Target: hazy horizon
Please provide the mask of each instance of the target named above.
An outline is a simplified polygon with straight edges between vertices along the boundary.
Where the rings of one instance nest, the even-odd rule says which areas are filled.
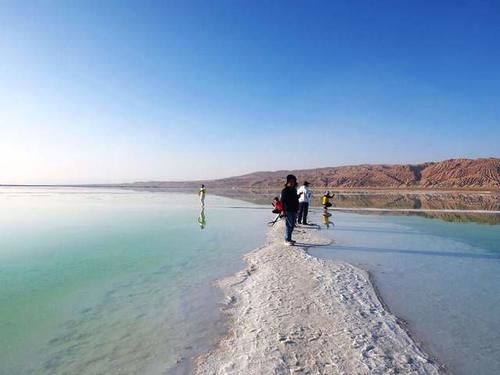
[[[431,162],[441,162],[446,160],[459,159],[469,159],[467,158],[462,158],[459,157],[455,158],[451,158],[440,160],[430,160],[413,163],[375,163],[349,164],[322,166],[307,168],[294,168],[284,169],[262,170],[256,170],[235,175],[201,179],[193,178],[195,179],[167,179],[169,178],[161,179],[156,178],[150,179],[137,179],[114,181],[93,182],[87,183],[83,182],[67,183],[63,182],[57,183],[29,183],[25,184],[21,183],[17,184],[7,183],[0,182],[0,186],[62,186],[69,185],[67,186],[92,185],[108,185],[127,184],[139,182],[192,182],[216,180],[241,176],[257,173],[264,173],[268,172],[272,173],[282,171],[312,170],[316,169],[333,168],[366,165],[418,165]],[[484,157],[468,160],[491,159],[498,159],[494,156],[489,157]]]
[[[42,1],[4,1],[0,10],[0,148],[0,184],[99,184],[157,180],[180,181],[216,179],[267,170],[287,170],[363,164],[413,164],[457,158],[500,157],[500,69],[500,5],[494,1],[425,3],[420,1],[362,3],[322,1],[311,4],[300,1],[253,2],[227,1],[208,2],[108,1],[40,2]]]

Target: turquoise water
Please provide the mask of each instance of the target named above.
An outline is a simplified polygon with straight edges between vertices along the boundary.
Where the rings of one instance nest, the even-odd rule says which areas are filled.
[[[472,223],[449,223],[436,219],[402,216],[361,215],[336,212],[329,218],[336,224],[327,229],[323,224],[322,233],[333,239],[334,245],[310,250],[313,255],[349,262],[369,270],[384,300],[395,314],[408,322],[410,329],[427,350],[447,365],[453,374],[500,374],[500,225],[484,225]],[[316,215],[317,222],[321,222],[320,217]]]
[[[224,328],[217,306],[219,296],[211,283],[218,277],[229,274],[242,267],[241,255],[263,243],[268,212],[250,204],[209,195],[202,216],[196,194],[150,193],[116,190],[65,188],[0,188],[0,374],[75,374],[162,373],[189,366],[188,358],[211,345]]]
[[[0,374],[63,374],[184,373],[189,370],[189,358],[213,345],[225,327],[217,306],[221,296],[212,286],[213,280],[242,268],[241,255],[263,243],[267,228],[265,223],[272,218],[268,208],[226,198],[207,196],[207,209],[201,214],[196,194],[138,192],[121,190],[61,188],[0,188]],[[429,352],[436,356],[456,374],[500,374],[500,333],[497,316],[500,309],[500,226],[454,223],[420,217],[365,215],[334,212],[331,219],[337,224],[321,232],[335,240],[334,245],[310,250],[313,254],[351,262],[369,270],[385,301],[393,312],[407,321],[411,330]],[[318,223],[322,218],[312,215]]]

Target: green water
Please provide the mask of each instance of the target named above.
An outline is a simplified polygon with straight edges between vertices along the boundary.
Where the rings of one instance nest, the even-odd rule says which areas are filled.
[[[196,195],[86,189],[2,188],[0,192],[0,341],[0,374],[117,373],[164,373],[211,344],[223,328],[216,304],[216,290],[210,286],[214,279],[233,272],[241,267],[241,255],[263,243],[268,212],[252,205],[225,198],[208,197],[203,221]]]

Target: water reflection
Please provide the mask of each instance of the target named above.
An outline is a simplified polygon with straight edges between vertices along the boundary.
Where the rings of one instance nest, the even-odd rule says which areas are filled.
[[[450,222],[474,222],[484,224],[500,224],[500,191],[482,192],[471,192],[419,191],[412,192],[396,191],[338,191],[332,190],[335,196],[332,203],[337,210],[358,208],[381,209],[389,210],[388,212],[373,211],[371,212],[361,211],[357,213],[371,215],[415,215],[438,219]],[[237,199],[257,204],[268,204],[280,189],[213,189],[213,195]],[[162,192],[191,192],[191,189],[143,188],[135,188],[134,190]],[[312,208],[321,206],[321,191],[316,191],[317,199],[310,204]],[[390,210],[403,210],[409,209],[416,210],[422,210],[422,212],[404,212],[390,211]],[[431,212],[427,210],[452,210],[449,212]],[[491,213],[478,213],[473,210],[492,211]],[[453,210],[460,210],[463,212],[453,212]]]
[[[477,253],[464,252],[446,251],[432,251],[428,250],[396,249],[384,248],[365,246],[352,246],[343,245],[339,246],[335,246],[331,247],[331,250],[337,252],[341,251],[348,252],[363,252],[372,253],[391,254],[414,255],[449,257],[460,258],[484,259],[500,260],[500,255],[493,253],[483,253],[485,252]]]
[[[360,211],[357,213],[376,215],[415,215],[439,219],[451,222],[474,222],[484,224],[500,224],[500,192],[483,192],[479,193],[459,192],[401,192],[395,191],[373,192],[335,192],[333,202],[336,209],[358,209],[384,209],[390,211],[384,212],[373,211],[369,212]],[[216,195],[234,198],[258,204],[267,204],[276,195],[276,191],[266,190],[238,189],[214,190]],[[430,212],[426,210],[463,210],[472,212]],[[405,209],[422,210],[422,212],[398,212],[389,210],[407,210]],[[322,204],[319,198],[312,202],[312,207],[317,207]],[[474,210],[497,211],[487,214],[474,212]]]
[[[394,192],[372,193],[344,193],[342,192],[335,195],[335,202],[337,207],[344,208],[352,207],[359,208],[407,209],[430,209],[441,210],[445,209],[456,210],[485,210],[496,211],[500,210],[500,194],[496,193],[472,193],[450,192],[424,192],[408,193]]]
[[[198,220],[199,225],[201,230],[205,229],[206,225],[206,222],[205,209],[203,206],[202,208],[199,215]]]
[[[418,216],[430,219],[437,219],[454,223],[468,223],[472,222],[482,224],[496,225],[500,224],[500,214],[495,212],[487,213],[476,213],[472,211],[470,213],[464,212],[440,212],[424,211],[420,212],[416,211],[393,211],[389,210],[383,211],[378,211],[348,210],[351,212],[359,214],[372,215],[404,216]]]
[[[335,225],[333,221],[331,219],[332,214],[326,209],[325,208],[322,214],[322,222],[328,230],[330,227]]]

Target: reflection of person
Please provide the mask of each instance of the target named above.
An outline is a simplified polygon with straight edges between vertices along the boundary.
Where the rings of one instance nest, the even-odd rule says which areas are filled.
[[[198,222],[200,226],[200,229],[204,229],[206,225],[206,221],[204,209],[203,207],[200,212],[200,214],[198,218]]]
[[[199,196],[202,207],[206,206],[205,205],[205,201],[206,189],[204,184],[202,184],[198,194]]]
[[[291,174],[287,176],[285,188],[281,192],[281,202],[285,218],[285,225],[286,229],[285,234],[285,246],[291,246],[296,242],[292,240],[292,233],[294,228],[299,204],[297,191],[296,188],[297,184],[297,180],[295,176]]]
[[[298,224],[302,224],[307,225],[307,219],[309,204],[312,198],[312,193],[309,187],[309,182],[304,180],[304,184],[298,189],[299,199],[299,207],[298,220]]]
[[[322,215],[322,219],[323,223],[326,227],[328,229],[332,224],[332,226],[335,225],[331,220],[330,222],[330,216],[331,218],[332,214],[328,212],[329,211],[325,208]]]
[[[330,199],[334,197],[334,194],[330,195],[330,193],[328,190],[322,197],[321,203],[325,209],[332,206],[332,203],[329,202],[329,198]]]

